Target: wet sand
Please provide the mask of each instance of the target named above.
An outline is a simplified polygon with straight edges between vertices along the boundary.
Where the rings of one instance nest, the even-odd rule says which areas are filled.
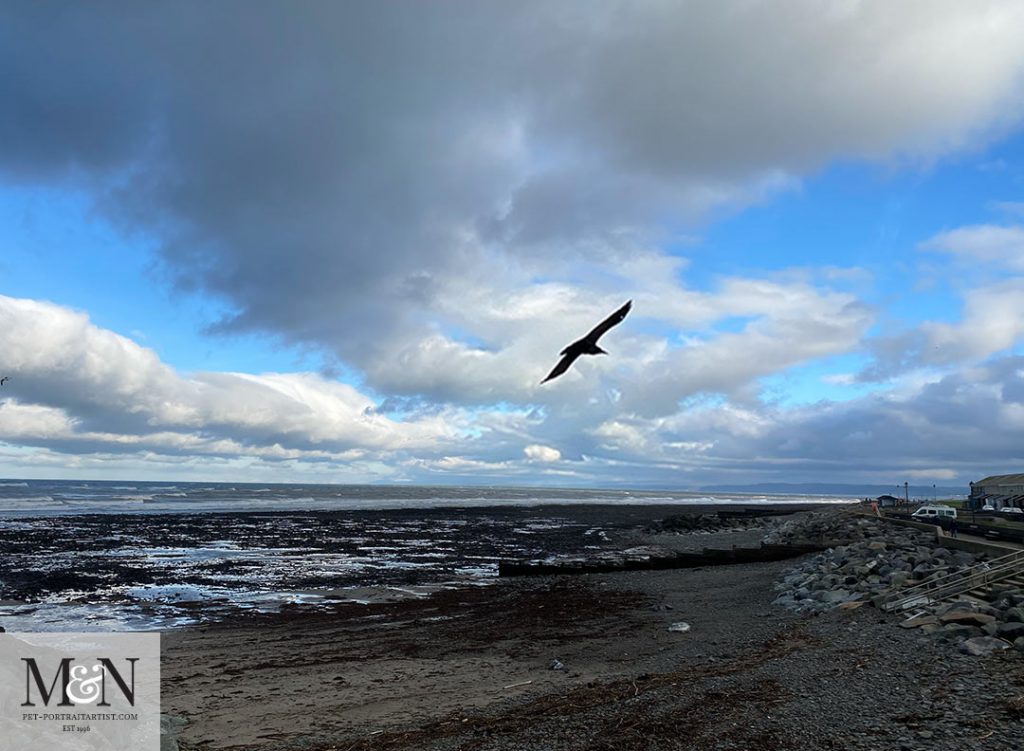
[[[793,618],[769,612],[770,584],[786,563],[681,571],[504,580],[494,586],[443,592],[425,600],[348,608],[332,613],[298,613],[254,618],[247,622],[167,633],[164,637],[164,712],[190,717],[183,740],[211,748],[249,747],[269,741],[272,748],[326,746],[346,740],[372,739],[375,732],[408,730],[452,716],[461,717],[580,688],[675,670],[685,664],[712,664],[772,638]],[[690,624],[689,633],[668,632],[668,627],[679,620]],[[565,670],[550,669],[553,659],[563,663]]]

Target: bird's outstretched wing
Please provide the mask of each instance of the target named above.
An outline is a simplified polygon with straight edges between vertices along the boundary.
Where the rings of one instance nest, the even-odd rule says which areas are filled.
[[[610,329],[622,322],[630,310],[633,302],[630,300],[624,305],[605,319],[587,334],[584,340],[594,343]]]
[[[546,378],[541,381],[542,384],[559,376],[566,372],[575,360],[579,357],[579,353],[572,353],[564,354],[560,360]]]

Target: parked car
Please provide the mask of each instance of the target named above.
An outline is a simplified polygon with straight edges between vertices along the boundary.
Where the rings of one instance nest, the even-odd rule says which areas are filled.
[[[911,514],[912,517],[922,520],[935,520],[944,518],[949,519],[957,519],[957,514],[956,509],[951,507],[938,505],[926,505],[919,508]]]
[[[997,513],[1011,514],[1020,515],[1024,515],[1024,511],[1020,508],[1007,506],[999,509]]]
[[[980,510],[984,512],[992,512],[996,511],[996,509],[993,505],[985,503]]]

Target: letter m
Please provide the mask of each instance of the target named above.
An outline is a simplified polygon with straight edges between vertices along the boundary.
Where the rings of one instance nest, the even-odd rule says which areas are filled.
[[[58,680],[61,679],[61,693],[62,699],[58,706],[74,706],[67,694],[67,687],[70,680],[70,665],[74,658],[66,657],[61,660],[60,666],[47,690],[35,658],[21,658],[26,664],[26,701],[20,706],[36,706],[31,700],[31,687],[30,678],[35,680],[36,686],[43,700],[44,705],[48,706]]]

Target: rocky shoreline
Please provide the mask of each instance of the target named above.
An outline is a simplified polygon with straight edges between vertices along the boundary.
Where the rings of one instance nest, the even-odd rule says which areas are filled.
[[[763,533],[780,542],[810,538],[833,543],[831,551],[794,561],[502,580],[490,587],[449,591],[415,601],[271,614],[165,635],[164,710],[181,719],[181,749],[227,749],[497,751],[669,751],[801,751],[818,749],[928,751],[1015,748],[1024,724],[1024,658],[1012,648],[975,658],[950,646],[963,642],[948,614],[935,615],[939,629],[898,627],[907,617],[872,607],[871,592],[911,566],[905,583],[967,561],[935,552],[935,540],[913,529],[860,520],[833,510],[771,520],[763,531],[726,529],[692,534],[653,533],[646,536],[686,549],[720,535],[744,545],[757,544]],[[814,606],[799,609],[772,602],[802,585],[812,596],[796,599]],[[636,520],[621,541],[636,544],[651,520]],[[829,604],[815,593],[843,589],[858,598]],[[848,577],[866,582],[863,592]]]
[[[837,607],[853,608],[867,603],[880,604],[885,596],[922,583],[965,572],[989,560],[991,555],[951,549],[939,545],[935,534],[921,529],[899,526],[868,516],[824,512],[807,514],[781,524],[766,535],[766,541],[782,543],[803,540],[834,543],[833,547],[809,558],[785,574],[775,587],[779,594],[772,603],[802,613],[817,613]],[[914,628],[957,646],[966,653],[978,655],[1012,647],[1024,653],[1024,588],[1010,585],[998,585],[993,588],[991,602],[981,602],[976,598],[960,596],[947,602],[920,602],[900,625],[905,628]]]

